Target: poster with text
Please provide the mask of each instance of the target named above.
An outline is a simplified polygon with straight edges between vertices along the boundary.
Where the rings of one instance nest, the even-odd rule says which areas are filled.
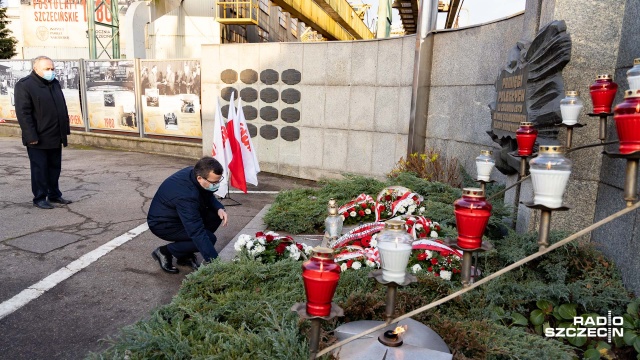
[[[24,41],[24,46],[31,47],[84,47],[88,45],[87,35],[88,21],[86,8],[88,3],[84,0],[33,0],[20,5],[20,18],[22,22]],[[99,23],[112,24],[111,5],[111,0],[96,0],[95,21]],[[111,29],[99,25],[96,29],[96,37],[103,44],[109,44],[112,36]],[[118,0],[118,7],[121,20],[132,0]],[[110,46],[107,45],[107,53],[110,53]]]
[[[32,69],[31,60],[0,60],[0,119],[5,120],[17,120],[15,110],[15,103],[14,92],[15,84],[22,78],[29,75]]]
[[[155,61],[141,60],[141,96],[144,128],[145,134],[197,138],[202,138],[200,90],[200,63],[196,60],[171,60]]]
[[[123,131],[128,132],[138,132],[138,122],[136,118],[134,84],[134,62],[117,60],[101,61],[85,61],[87,94],[87,106],[89,126],[93,129]]]

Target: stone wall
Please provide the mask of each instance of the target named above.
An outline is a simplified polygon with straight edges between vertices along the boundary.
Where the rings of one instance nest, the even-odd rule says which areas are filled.
[[[210,155],[216,98],[228,94],[232,89],[248,96],[243,101],[245,114],[263,171],[309,179],[338,176],[345,172],[373,176],[382,176],[391,170],[398,159],[406,154],[415,46],[415,36],[380,40],[348,42],[232,44],[203,46],[203,75],[202,98],[209,101],[203,101],[203,152]],[[237,75],[237,81],[232,77],[225,83],[221,74],[226,70],[233,70]],[[253,70],[258,78],[253,84],[247,71],[243,82],[243,70]],[[278,77],[275,83],[268,80],[269,75]],[[221,106],[227,105],[229,101],[221,100]]]

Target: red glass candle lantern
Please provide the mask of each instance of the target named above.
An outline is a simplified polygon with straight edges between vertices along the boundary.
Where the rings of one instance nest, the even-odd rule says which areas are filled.
[[[519,127],[516,132],[516,139],[518,146],[518,155],[523,156],[529,156],[532,154],[534,145],[538,134],[538,130],[534,128],[533,123],[529,122],[521,122]]]
[[[598,75],[594,84],[590,85],[590,93],[593,105],[593,113],[610,113],[611,109],[618,87],[618,85],[612,81],[612,76],[607,74],[602,75]]]
[[[327,248],[317,247],[313,256],[302,264],[302,276],[307,300],[306,309],[308,314],[312,316],[321,316],[319,317],[329,316],[331,311],[331,304],[340,276],[340,267],[334,262],[332,249]]]
[[[462,197],[454,202],[454,210],[458,232],[457,242],[459,247],[469,249],[473,249],[480,248],[482,244],[482,237],[491,215],[492,205],[485,200],[485,195],[483,190],[478,188],[464,188]]]
[[[614,112],[614,118],[620,144],[619,149],[620,153],[627,154],[640,151],[640,89],[626,90],[624,101],[616,106]]]

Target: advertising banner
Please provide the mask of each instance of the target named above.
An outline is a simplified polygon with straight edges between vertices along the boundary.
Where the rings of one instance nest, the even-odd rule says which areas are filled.
[[[136,118],[134,84],[134,61],[107,60],[85,61],[86,81],[86,96],[89,125],[91,129],[112,130],[139,133],[138,122]]]
[[[141,95],[144,130],[145,134],[197,138],[202,138],[200,87],[201,87],[200,64],[198,60],[141,60]]]

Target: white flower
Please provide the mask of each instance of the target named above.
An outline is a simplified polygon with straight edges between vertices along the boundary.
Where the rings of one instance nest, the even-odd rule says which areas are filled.
[[[366,266],[369,267],[375,267],[377,266],[376,262],[370,260],[366,260],[365,263]]]
[[[343,272],[347,270],[347,266],[346,263],[343,263],[340,267],[341,271]]]
[[[431,231],[430,236],[430,237],[435,238],[439,237],[438,236],[438,233],[435,231]]]
[[[351,211],[349,215],[352,217],[355,217],[356,216],[356,212],[355,211]]]
[[[303,250],[306,255],[310,255],[312,253],[313,249],[313,247],[305,244],[303,242],[302,247],[303,245]]]
[[[415,212],[416,208],[416,206],[414,205],[410,205],[408,208],[408,212],[409,214],[413,214]]]
[[[431,259],[433,256],[433,252],[431,250],[427,250],[426,252],[427,256],[427,259]]]
[[[250,250],[251,249],[253,248],[254,244],[254,242],[252,241],[247,241],[246,246],[246,248]]]
[[[278,237],[279,235],[279,234],[273,231],[268,231],[270,232],[265,233],[265,235],[271,235],[275,237]]]
[[[422,270],[422,269],[421,265],[417,264],[416,264],[412,266],[412,271],[414,274]]]
[[[399,204],[396,209],[397,209],[396,213],[405,213],[406,211],[405,207],[400,205],[401,204]]]
[[[377,240],[375,238],[372,238],[371,242],[370,240],[370,246],[371,248],[375,248],[377,245]]]
[[[419,211],[420,214],[424,213],[426,210],[424,207],[420,207],[418,211]]]
[[[356,261],[352,263],[352,268],[355,270],[360,269],[362,266],[361,262],[357,261]]]
[[[239,252],[240,251],[241,251],[244,246],[244,242],[243,244],[239,239],[234,245],[234,249]]]
[[[423,225],[419,223],[415,225],[415,229],[418,230],[423,229]]]
[[[367,215],[371,214],[371,210],[368,208],[364,210]]]
[[[440,277],[445,280],[451,280],[452,272],[444,270],[443,269],[440,273]]]
[[[265,238],[261,237],[257,239],[257,242],[261,245],[265,245]]]
[[[300,257],[300,252],[296,245],[294,244],[288,245],[286,249],[289,251],[289,257],[295,259],[293,260],[298,260]]]
[[[248,252],[252,255],[250,256],[255,256],[265,251],[265,247],[259,244],[252,249]]]
[[[340,215],[342,221],[346,220],[345,219],[344,215]]]
[[[241,241],[243,244],[252,239],[252,236],[251,236],[247,234],[243,234],[239,236],[238,241]]]

